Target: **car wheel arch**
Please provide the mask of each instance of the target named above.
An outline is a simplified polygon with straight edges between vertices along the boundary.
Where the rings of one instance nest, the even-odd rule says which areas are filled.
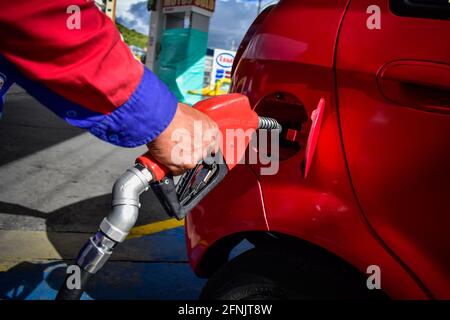
[[[323,261],[323,268],[330,269],[337,267],[345,271],[339,275],[345,277],[359,278],[363,279],[365,276],[362,272],[345,260],[332,252],[316,244],[300,238],[281,233],[261,231],[249,231],[247,232],[240,232],[228,235],[214,242],[204,254],[196,271],[197,275],[204,278],[209,278],[226,264],[235,258],[229,259],[230,254],[243,240],[247,240],[257,249],[282,253],[286,260],[294,256],[300,259],[308,257],[309,258],[313,257],[315,261]],[[238,254],[242,256],[247,250]]]

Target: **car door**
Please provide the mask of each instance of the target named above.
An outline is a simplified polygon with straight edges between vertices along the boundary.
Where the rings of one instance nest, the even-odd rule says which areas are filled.
[[[367,220],[380,239],[398,258],[430,295],[439,298],[450,298],[450,234],[449,230],[450,220],[450,25],[448,0],[352,0],[349,6],[341,28],[336,56],[337,91],[342,139],[348,168],[355,194]]]

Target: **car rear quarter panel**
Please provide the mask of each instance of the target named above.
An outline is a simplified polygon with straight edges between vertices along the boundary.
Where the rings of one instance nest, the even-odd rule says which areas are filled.
[[[270,13],[250,42],[237,67],[234,75],[232,91],[246,94],[257,111],[258,104],[267,96],[276,92],[284,92],[294,95],[303,105],[309,117],[321,98],[325,99],[325,112],[316,151],[308,177],[304,178],[301,171],[305,145],[301,145],[301,150],[294,156],[280,163],[279,173],[272,176],[260,176],[258,166],[251,167],[257,176],[250,178],[250,173],[230,173],[225,182],[214,191],[187,219],[188,249],[191,263],[195,270],[209,246],[226,235],[245,230],[267,230],[279,232],[303,239],[320,246],[345,259],[364,273],[369,265],[378,265],[382,271],[382,287],[393,298],[426,298],[423,290],[378,240],[361,213],[353,194],[342,150],[334,84],[333,61],[338,32],[347,4],[346,0],[328,1],[322,0],[310,1],[284,0]],[[309,122],[304,125],[300,139],[303,144],[304,133],[308,131]]]
[[[188,254],[191,266],[197,274],[201,275],[200,264],[205,253],[209,248],[219,240],[231,235],[241,232],[250,231],[268,231],[267,222],[265,216],[260,185],[256,176],[248,166],[242,165],[237,165],[224,179],[186,218],[186,237]]]

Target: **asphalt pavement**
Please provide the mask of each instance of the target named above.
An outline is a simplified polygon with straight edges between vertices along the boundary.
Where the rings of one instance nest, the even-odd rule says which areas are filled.
[[[110,209],[111,189],[116,178],[134,163],[135,158],[144,152],[145,148],[126,149],[112,146],[79,129],[70,126],[16,86],[8,95],[0,125],[0,299],[53,299],[64,276],[66,263],[72,263],[84,241],[98,228],[100,222]],[[153,194],[149,191],[141,198],[142,206],[140,216],[132,238],[117,248],[110,263],[96,277],[83,299],[197,299],[204,281],[195,276],[188,265],[185,247],[183,226],[175,221],[169,220],[162,212]]]

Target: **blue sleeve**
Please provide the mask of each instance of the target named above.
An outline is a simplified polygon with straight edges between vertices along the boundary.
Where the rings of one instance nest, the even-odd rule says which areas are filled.
[[[128,100],[108,115],[92,111],[57,94],[38,82],[30,80],[22,74],[11,64],[0,56],[0,73],[14,80],[36,99],[70,124],[87,130],[95,136],[105,141],[118,146],[131,148],[146,144],[156,138],[171,123],[177,108],[177,100],[162,81],[146,68],[138,86]]]
[[[2,72],[2,70],[0,67],[0,119],[1,119],[3,112],[3,108],[5,101],[7,92],[14,82],[14,75],[9,76],[5,73],[7,72]]]

